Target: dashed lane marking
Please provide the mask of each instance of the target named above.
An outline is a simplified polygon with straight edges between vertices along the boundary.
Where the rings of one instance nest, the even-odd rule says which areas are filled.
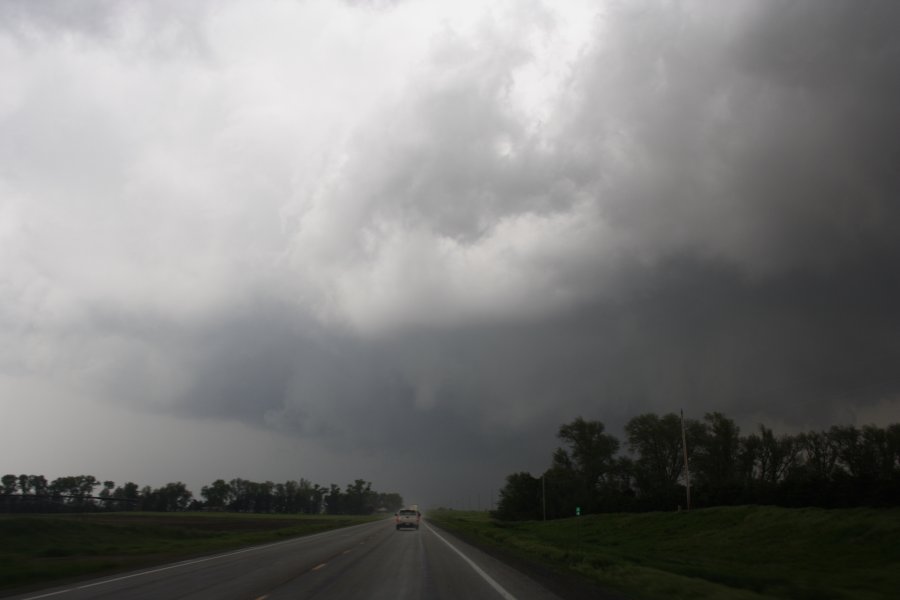
[[[69,588],[55,591],[25,598],[24,600],[36,600],[64,594],[75,591],[105,585],[116,582],[158,573],[170,570],[207,562],[250,552],[254,552],[282,545],[300,542],[304,543],[310,540],[333,534],[334,530],[263,545],[255,546],[202,558],[184,561],[157,568],[142,571]],[[341,532],[346,534],[348,530],[369,525],[370,522],[345,528]]]

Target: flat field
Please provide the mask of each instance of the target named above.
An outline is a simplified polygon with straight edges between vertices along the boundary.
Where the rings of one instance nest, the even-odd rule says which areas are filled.
[[[630,598],[798,599],[877,600],[900,597],[900,509],[855,509],[835,510],[743,506],[705,509],[678,513],[606,514],[543,522],[503,522],[491,520],[487,514],[444,510],[427,514],[430,521],[490,550],[560,573],[577,574]]]
[[[167,513],[124,512],[56,515],[1,515],[0,523],[0,592],[21,586],[49,585],[65,579],[99,575],[172,561],[189,557],[311,534],[361,523],[378,517],[232,514],[228,513]]]

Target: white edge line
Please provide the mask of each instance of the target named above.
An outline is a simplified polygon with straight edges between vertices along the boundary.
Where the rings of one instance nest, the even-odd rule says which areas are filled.
[[[506,590],[477,565],[461,551],[454,546],[448,541],[435,531],[429,525],[425,524],[426,529],[432,533],[449,547],[471,566],[473,570],[477,573],[506,600],[516,600],[516,598]]]
[[[274,547],[285,544],[294,543],[319,537],[339,531],[343,531],[371,524],[370,522],[357,525],[335,529],[310,535],[252,547],[226,553],[180,562],[163,567],[139,572],[110,579],[106,579],[96,582],[25,598],[21,600],[37,600],[74,591],[103,585],[129,579],[210,561],[245,553]]]

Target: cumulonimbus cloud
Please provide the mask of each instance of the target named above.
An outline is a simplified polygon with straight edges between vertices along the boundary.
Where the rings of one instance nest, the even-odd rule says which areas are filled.
[[[492,448],[580,412],[621,420],[637,411],[683,404],[752,416],[769,413],[798,424],[831,417],[836,409],[896,397],[896,327],[899,193],[900,45],[888,24],[898,21],[894,3],[613,3],[564,8],[539,2],[445,7],[442,3],[234,2],[185,7],[99,3],[77,15],[61,4],[6,3],[0,37],[0,368],[19,377],[60,377],[119,401],[195,417],[232,418],[298,435],[401,447],[446,424],[441,449],[463,434]],[[388,411],[407,410],[423,428],[397,428]]]

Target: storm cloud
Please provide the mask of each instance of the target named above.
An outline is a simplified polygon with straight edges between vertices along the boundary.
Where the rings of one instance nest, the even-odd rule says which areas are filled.
[[[509,471],[545,467],[558,425],[580,415],[605,421],[613,432],[640,411],[723,412],[749,427],[760,420],[789,430],[900,417],[900,135],[900,9],[895,2],[627,2],[461,4],[274,2],[121,3],[6,2],[0,10],[0,367],[4,419],[21,431],[64,429],[53,409],[68,402],[198,428],[247,427],[228,434],[236,445],[303,443],[303,457],[267,455],[266,477],[322,476],[337,481],[363,476],[434,501],[453,501],[451,490],[496,488]],[[227,452],[192,469],[162,457],[132,479],[160,480],[262,475],[230,472]],[[8,468],[56,473],[59,449],[51,446]],[[415,464],[417,489],[390,468],[400,456]],[[4,441],[3,456],[17,456],[24,433]],[[88,470],[127,471],[110,456]],[[30,395],[41,397],[41,412],[27,406]],[[111,416],[97,418],[104,429],[118,426]]]

